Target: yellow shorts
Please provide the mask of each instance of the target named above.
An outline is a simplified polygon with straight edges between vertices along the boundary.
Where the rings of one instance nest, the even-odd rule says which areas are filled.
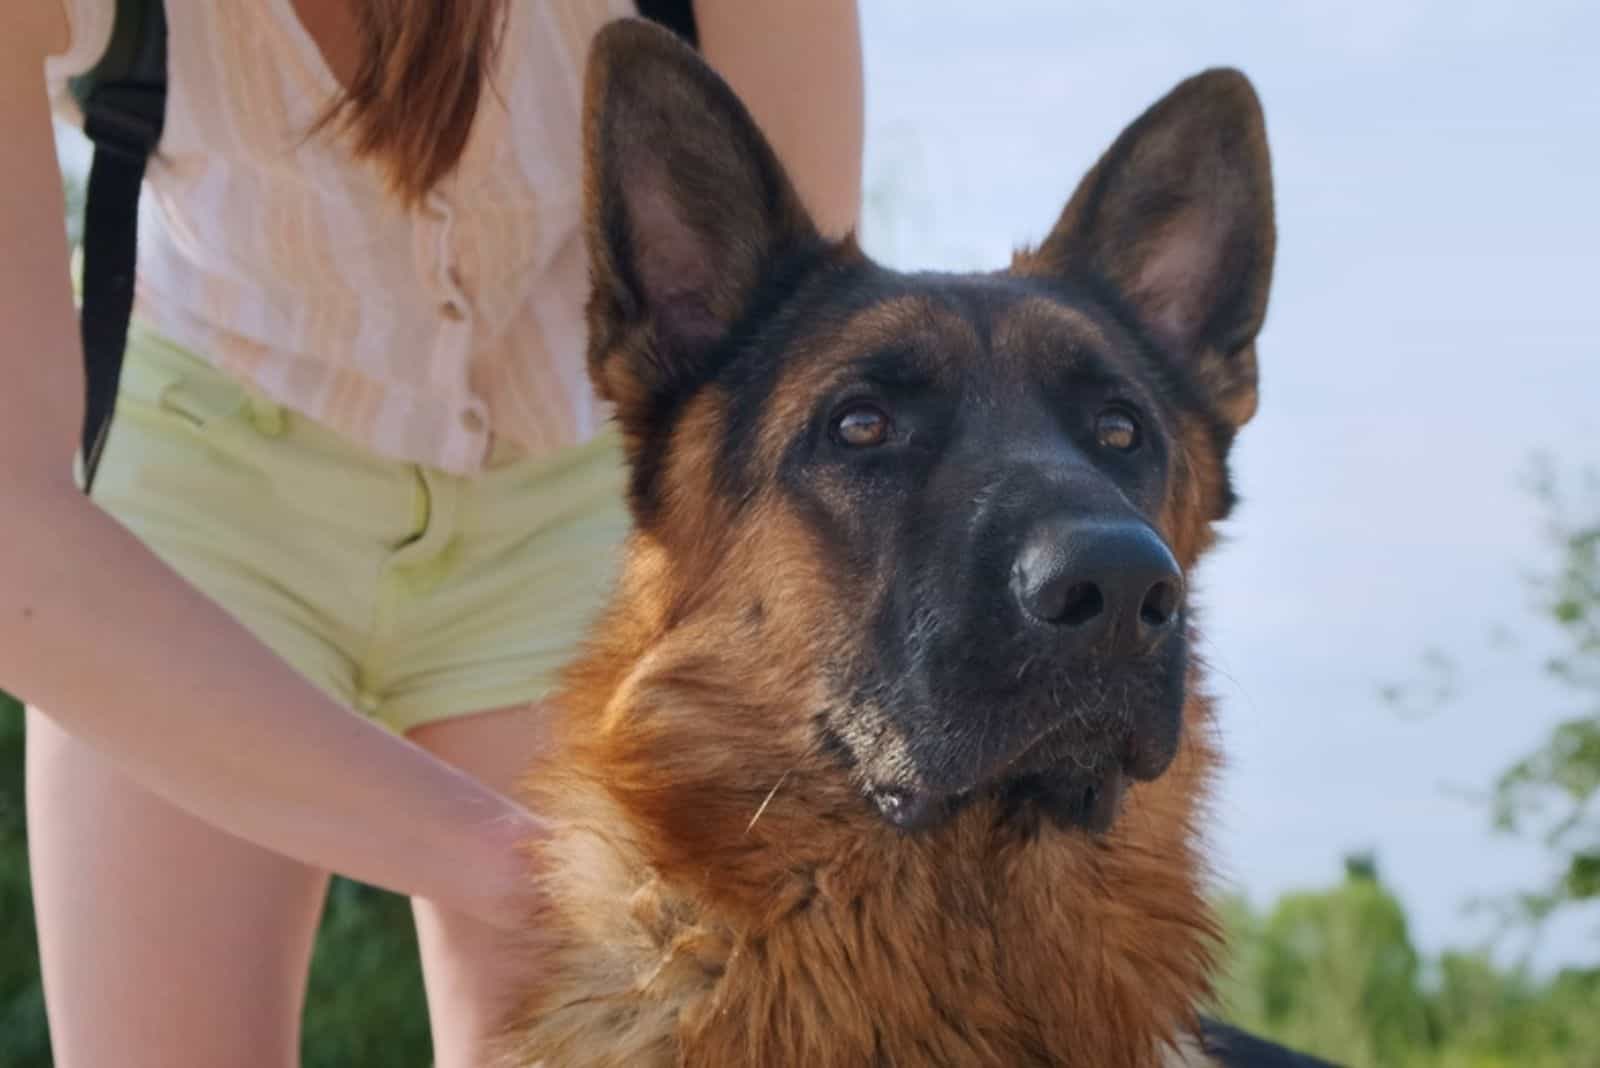
[[[322,690],[399,733],[450,716],[537,700],[549,692],[556,670],[572,656],[611,588],[628,524],[621,445],[613,430],[563,453],[529,459],[504,454],[474,479],[381,457],[251,391],[198,358],[136,325],[130,337],[117,411],[94,485],[93,498],[185,578],[225,608]]]

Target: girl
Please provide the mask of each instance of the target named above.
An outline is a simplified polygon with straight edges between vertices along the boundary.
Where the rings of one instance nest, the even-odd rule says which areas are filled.
[[[605,591],[613,550],[625,527],[617,445],[584,378],[584,261],[578,232],[580,101],[586,43],[604,20],[633,12],[624,0],[167,0],[169,91],[165,132],[142,197],[135,314],[115,423],[88,501],[72,474],[84,389],[50,118],[64,78],[92,67],[108,40],[116,0],[13,0],[0,7],[0,371],[0,491],[8,524],[0,564],[0,683],[28,702],[28,793],[32,872],[49,1016],[57,1065],[293,1065],[311,945],[329,870],[413,896],[438,1066],[473,1065],[520,968],[538,964],[513,947],[531,890],[517,845],[541,828],[509,795],[541,736],[540,702]],[[862,123],[859,29],[851,0],[698,0],[700,48],[749,104],[823,225],[843,233],[858,212]]]

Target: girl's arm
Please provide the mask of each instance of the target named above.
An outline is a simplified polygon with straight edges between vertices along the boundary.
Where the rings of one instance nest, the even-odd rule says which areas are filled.
[[[540,827],[523,808],[326,698],[207,598],[191,587],[76,489],[70,473],[83,406],[82,361],[68,269],[62,194],[43,73],[44,57],[65,45],[59,0],[11,0],[0,7],[0,241],[0,602],[0,685],[46,712],[64,729],[101,751],[147,788],[225,830],[297,859],[510,926],[523,919],[528,889],[515,844]]]

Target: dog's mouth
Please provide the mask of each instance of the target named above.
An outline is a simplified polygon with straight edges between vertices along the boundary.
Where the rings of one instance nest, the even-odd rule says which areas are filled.
[[[1089,777],[1042,773],[1024,774],[978,789],[944,793],[921,787],[880,786],[868,789],[869,800],[883,819],[903,831],[914,832],[937,826],[980,797],[994,797],[1000,804],[1003,817],[1032,809],[1063,830],[1076,829],[1095,835],[1108,831],[1115,823],[1130,777],[1118,767]]]
[[[861,700],[842,705],[831,720],[825,714],[821,725],[830,750],[840,755],[870,808],[889,825],[907,832],[931,829],[977,803],[1007,819],[1101,835],[1114,825],[1130,785],[1159,778],[1175,758],[1179,745],[1185,696],[1181,658],[1168,658],[1135,671],[1029,680],[1008,690],[948,695],[939,704],[912,690],[912,701],[889,706]]]
[[[1115,740],[1080,737],[1064,729],[1051,731],[1000,766],[975,774],[968,784],[948,785],[881,783],[869,786],[865,795],[881,817],[900,830],[917,831],[934,827],[981,798],[996,800],[1002,819],[1031,812],[1064,829],[1074,829],[1097,835],[1108,831],[1116,821],[1126,789],[1135,781],[1151,781],[1164,772],[1173,755],[1166,747],[1150,748],[1134,733]]]

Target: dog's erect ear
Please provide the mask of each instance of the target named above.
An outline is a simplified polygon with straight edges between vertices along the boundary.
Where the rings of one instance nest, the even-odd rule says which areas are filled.
[[[584,223],[591,267],[589,370],[599,394],[615,403],[623,429],[637,436],[650,428],[652,416],[702,379],[718,346],[743,311],[763,276],[788,253],[820,247],[821,240],[769,145],[735,94],[692,50],[662,28],[626,18],[606,25],[595,38],[586,75]]]
[[[1222,418],[1236,427],[1249,419],[1256,407],[1255,339],[1264,319],[1274,256],[1275,232],[1271,173],[1262,108],[1248,80],[1236,70],[1211,70],[1186,80],[1129,126],[1081,183],[1049,237],[1036,251],[1019,253],[1012,270],[1022,274],[1097,279],[1113,286],[1159,343],[1185,366]]]

